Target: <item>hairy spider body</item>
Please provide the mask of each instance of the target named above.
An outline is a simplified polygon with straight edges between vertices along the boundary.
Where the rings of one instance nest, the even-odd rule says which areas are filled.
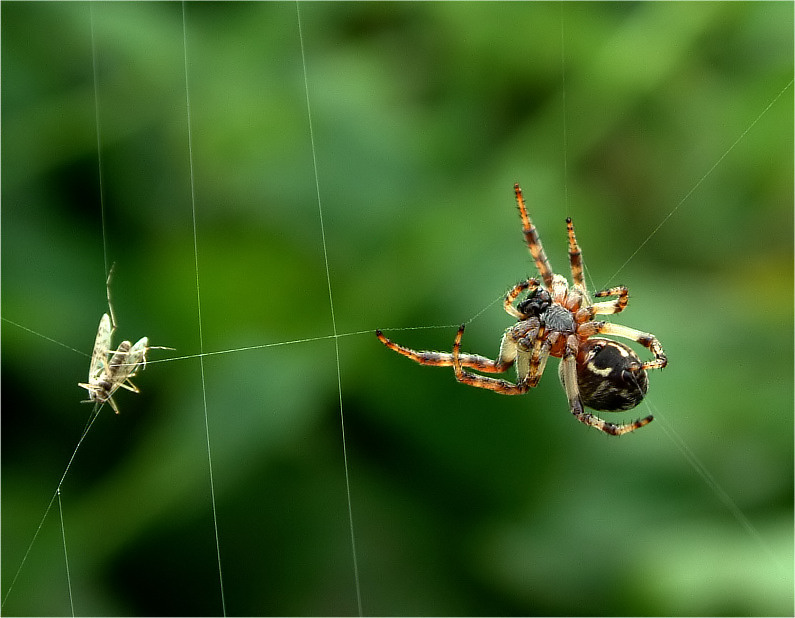
[[[504,310],[519,320],[505,331],[496,360],[459,351],[465,325],[461,325],[455,338],[452,354],[428,351],[418,352],[390,341],[380,331],[376,331],[379,340],[389,348],[421,364],[436,366],[453,366],[458,382],[508,395],[523,394],[538,384],[550,356],[560,358],[559,376],[567,397],[571,413],[581,422],[611,435],[621,435],[635,430],[653,421],[652,415],[627,424],[613,424],[585,411],[584,406],[597,410],[618,411],[631,409],[640,403],[648,389],[647,369],[661,369],[667,365],[667,357],[655,335],[605,321],[594,320],[595,316],[619,313],[626,308],[629,296],[627,287],[618,286],[596,292],[595,298],[616,297],[611,300],[591,302],[584,280],[582,256],[571,219],[567,219],[568,249],[573,285],[569,286],[565,277],[553,273],[537,232],[527,213],[520,186],[516,184],[514,189],[526,243],[542,279],[529,278],[516,284],[505,296]],[[632,340],[649,349],[655,359],[644,362],[626,345],[596,335],[612,335]],[[487,373],[502,373],[514,364],[516,369],[517,383],[464,371],[464,367]],[[517,304],[513,304],[523,293],[527,296]]]

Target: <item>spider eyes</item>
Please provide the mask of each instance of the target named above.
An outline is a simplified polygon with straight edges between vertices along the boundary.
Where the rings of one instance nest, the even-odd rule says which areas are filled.
[[[538,317],[548,309],[551,304],[551,296],[547,290],[540,288],[534,291],[524,300],[517,305],[517,310],[524,315],[528,317]]]

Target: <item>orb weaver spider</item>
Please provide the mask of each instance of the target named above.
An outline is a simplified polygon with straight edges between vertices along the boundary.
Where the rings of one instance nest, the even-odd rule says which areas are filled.
[[[581,422],[610,435],[621,435],[645,426],[653,420],[653,415],[625,424],[614,424],[586,411],[584,407],[604,411],[621,411],[635,408],[645,396],[648,388],[647,370],[665,368],[668,359],[655,335],[621,325],[595,320],[595,316],[621,313],[628,304],[629,294],[626,286],[617,286],[596,292],[595,298],[616,297],[611,300],[591,302],[584,279],[582,256],[571,219],[567,217],[568,251],[573,284],[570,288],[566,278],[553,272],[537,231],[528,215],[520,186],[515,183],[514,190],[521,219],[524,238],[542,280],[529,278],[518,283],[507,292],[504,301],[505,311],[519,321],[505,331],[496,360],[474,354],[462,353],[460,348],[465,325],[461,324],[454,341],[452,353],[413,350],[393,342],[378,329],[375,334],[386,347],[423,365],[453,366],[457,381],[505,395],[520,395],[537,386],[550,356],[561,358],[559,377],[567,397],[571,413]],[[649,350],[655,358],[644,363],[628,345],[596,335],[610,335],[635,341]],[[503,373],[513,365],[517,366],[517,383],[465,371],[465,367],[487,373]],[[527,296],[515,305],[522,293]]]

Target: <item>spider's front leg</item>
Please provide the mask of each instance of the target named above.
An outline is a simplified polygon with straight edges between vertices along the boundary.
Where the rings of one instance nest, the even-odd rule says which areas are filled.
[[[575,288],[579,288],[583,296],[587,296],[587,290],[584,279],[583,272],[583,266],[582,253],[577,242],[573,224],[571,218],[566,219],[568,237],[570,268],[572,276],[572,280]]]
[[[533,258],[537,268],[547,288],[551,289],[553,273],[552,269],[541,242],[537,231],[528,214],[524,201],[521,187],[517,182],[514,186],[516,200],[522,222],[523,233],[526,244]]]
[[[504,310],[510,315],[520,320],[524,319],[528,317],[512,305],[518,297],[524,292],[529,290],[531,295],[539,287],[540,283],[536,278],[530,278],[526,280],[518,283],[507,292],[504,301]]]
[[[454,343],[452,356],[456,379],[460,382],[475,387],[491,390],[499,394],[512,395],[524,394],[530,387],[526,380],[521,380],[518,385],[505,380],[482,376],[464,371],[460,349],[462,336],[466,326],[462,324],[457,333]],[[509,332],[505,333],[501,345],[500,358],[506,353],[511,353],[515,359],[516,353],[516,345],[510,338]]]
[[[589,309],[591,313],[591,318],[597,314],[614,314],[619,313],[625,309],[628,303],[629,295],[627,287],[623,286],[618,286],[611,288],[595,292],[594,296],[598,298],[610,296],[617,296],[619,297],[610,301],[605,301],[594,303]]]
[[[636,430],[650,423],[653,419],[652,415],[627,424],[616,424],[608,422],[589,412],[585,411],[579,392],[577,377],[576,357],[578,348],[578,340],[576,335],[571,335],[567,340],[566,349],[562,358],[560,371],[563,384],[568,400],[571,413],[581,422],[610,435],[622,435]]]

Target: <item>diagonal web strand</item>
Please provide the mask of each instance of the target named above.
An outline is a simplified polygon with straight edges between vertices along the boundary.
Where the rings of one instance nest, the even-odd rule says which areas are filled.
[[[197,355],[183,356],[170,359],[156,360],[149,362],[167,362],[210,355],[237,352],[245,350],[295,344],[322,339],[334,338],[337,357],[337,371],[340,406],[340,417],[342,422],[342,397],[338,339],[343,336],[371,333],[372,329],[346,333],[337,333],[326,244],[325,232],[317,171],[317,166],[309,102],[308,82],[304,52],[304,39],[301,31],[300,10],[296,5],[302,57],[304,61],[304,81],[313,158],[320,224],[322,237],[332,323],[333,335],[329,335],[291,341],[280,341],[266,344],[213,352],[204,353],[201,330],[201,310],[199,306],[199,334],[201,353]],[[701,185],[794,82],[790,81],[728,148],[715,163],[692,187],[611,278],[611,280],[618,274],[668,221]],[[198,269],[198,254],[197,250],[192,146],[190,131],[190,101],[187,91],[187,57],[185,23],[185,10],[183,1],[183,43],[185,43],[185,63],[186,97],[188,109],[188,137],[191,162],[191,192],[193,212],[194,238],[194,254],[196,270],[197,300],[200,301]],[[4,605],[12,589],[44,522],[57,498],[60,506],[60,488],[75,456],[90,428],[90,424],[83,433],[68,463],[54,495],[50,501],[28,549],[3,600]],[[345,456],[346,483],[348,487],[348,505],[359,611],[361,616],[361,602],[357,561],[353,530],[353,525],[344,430],[343,424],[343,452]],[[722,488],[713,486],[708,470],[699,461],[693,462],[685,453],[685,458],[715,491],[721,502],[726,503],[725,493]],[[6,318],[2,316],[3,321],[85,356],[89,356],[83,352],[44,335]],[[728,504],[729,509],[747,529],[747,519],[735,505]],[[457,325],[425,326],[391,329],[392,330],[408,330],[424,328],[438,328],[453,327]],[[483,312],[502,298],[501,295],[472,317],[469,322],[480,316]],[[207,429],[207,416],[206,395],[204,391],[204,368],[202,363],[202,378],[205,412],[205,424]],[[96,108],[98,149],[100,143],[98,103]],[[686,445],[682,446],[666,431],[669,436],[680,449],[691,452]],[[92,51],[95,46],[93,37],[94,17],[92,11]],[[105,248],[106,273],[108,260],[106,246]],[[215,520],[215,499],[213,493],[213,511]],[[752,536],[758,537],[759,533],[751,529]],[[216,547],[218,548],[218,535],[216,522]],[[219,568],[220,577],[220,551],[218,550]],[[208,459],[210,458],[208,431]],[[103,215],[103,241],[104,239],[104,213]],[[210,465],[210,476],[212,480],[212,465]],[[102,182],[100,162],[100,185]],[[100,197],[102,202],[102,188],[100,188]],[[96,59],[95,61],[95,81],[96,83]],[[223,601],[223,582],[221,584]],[[97,95],[95,83],[95,98]],[[91,423],[96,419],[95,415]]]
[[[778,100],[793,84],[794,80],[790,80],[755,118],[747,127],[691,188],[640,244],[637,248],[608,280],[605,288],[623,270],[668,221],[735,148],[773,106]]]
[[[199,270],[195,186],[193,148],[191,122],[191,112],[188,73],[187,29],[186,24],[185,4],[183,0],[182,5],[182,20],[184,63],[188,145],[190,177],[191,205],[196,292],[198,336],[200,353],[199,357],[206,442],[211,500],[219,583],[223,615],[227,616],[220,549],[220,544],[213,473],[212,454],[210,438],[203,349],[203,340],[200,283]]]
[[[304,87],[315,184],[316,196],[321,234],[326,277],[328,288],[329,304],[335,348],[337,381],[339,401],[340,420],[348,513],[357,603],[359,616],[363,616],[358,565],[351,499],[350,479],[345,432],[340,364],[339,343],[334,307],[326,238],[320,189],[317,159],[310,101],[308,77],[304,41],[300,11],[300,1],[296,1],[296,11],[304,81]]]
[[[80,447],[85,439],[98,416],[103,404],[95,408],[96,409],[78,441],[59,481],[55,491],[49,502],[24,555],[20,564],[3,598],[0,608],[4,606],[23,568],[53,505],[56,499],[60,500],[60,491],[62,486]],[[71,599],[71,586],[70,588],[70,601]]]
[[[80,447],[87,436],[98,416],[103,405],[95,406],[66,466],[53,495],[49,502],[7,591],[0,604],[0,608],[4,606],[23,568],[54,503],[57,497],[60,516],[60,522],[63,544],[71,614],[75,615],[66,541],[66,533],[63,518],[63,513],[61,497],[61,488]],[[104,201],[103,164],[101,153],[102,140],[101,135],[99,105],[98,69],[94,11],[94,6],[89,4],[89,15],[95,119],[97,146],[97,156],[101,223],[102,221],[103,253],[106,283],[109,279],[110,271],[108,264],[108,241]],[[83,352],[3,317],[2,320],[54,343],[85,356],[90,356]]]
[[[71,612],[71,616],[74,618],[75,615],[71,581],[66,539],[66,534],[63,515],[63,508],[61,498],[60,488],[57,492],[60,521],[60,525],[63,543],[65,566]]]

